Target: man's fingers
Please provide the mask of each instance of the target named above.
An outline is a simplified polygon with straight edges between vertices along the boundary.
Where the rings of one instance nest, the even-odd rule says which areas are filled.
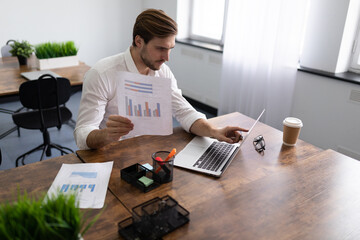
[[[113,140],[119,140],[121,136],[127,135],[132,129],[133,131],[134,125],[130,119],[117,115],[110,115],[107,122],[106,121],[107,131],[108,137]]]
[[[134,124],[133,126],[133,123],[129,122],[131,123],[124,123],[115,121],[111,121],[111,120],[107,122],[106,125],[107,127],[114,128],[133,128]]]
[[[231,138],[224,138],[220,141],[223,141],[231,144],[236,142],[235,139]]]
[[[108,127],[107,129],[108,137],[113,140],[119,140],[120,138],[121,137],[127,135],[133,128],[116,127]]]
[[[109,127],[117,128],[119,127],[123,127],[127,128],[132,129],[134,125],[133,124],[130,119],[117,115],[110,115],[106,124],[108,128]]]
[[[235,141],[233,142],[238,142],[243,139],[243,137],[241,133],[239,132],[235,132],[235,135],[232,139]]]
[[[236,135],[232,132],[230,133],[229,131],[228,133],[222,132],[224,133],[218,132],[220,133],[216,138],[217,140],[226,142],[231,144],[236,142]]]
[[[118,115],[110,115],[108,119],[112,121],[124,123],[131,123],[131,120],[125,117]]]
[[[121,134],[126,133],[132,130],[134,128],[124,127],[119,127],[109,128],[109,127],[107,128],[109,133]]]
[[[225,136],[220,136],[219,138],[220,141],[224,141],[228,143],[235,143],[240,141],[241,139],[242,141],[242,136],[241,132],[248,132],[248,129],[246,129],[238,127],[231,127],[229,126],[223,129],[225,134]]]
[[[228,131],[236,131],[247,132],[250,130],[246,129],[239,127],[228,127]]]

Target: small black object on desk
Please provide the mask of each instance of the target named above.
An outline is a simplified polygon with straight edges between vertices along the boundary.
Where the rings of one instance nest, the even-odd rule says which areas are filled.
[[[262,135],[258,135],[260,136],[255,137],[253,141],[253,146],[254,144],[255,150],[259,153],[263,153],[265,149],[265,141],[263,136]]]
[[[151,170],[137,163],[135,164],[121,170],[121,179],[122,179],[144,192],[147,192],[161,185],[160,177]]]
[[[118,232],[125,240],[140,239],[138,240],[146,239],[151,240],[160,239],[167,234],[189,222],[189,213],[186,209],[179,205],[177,201],[168,195],[161,198],[157,197],[137,206],[132,209],[133,216],[118,223]]]

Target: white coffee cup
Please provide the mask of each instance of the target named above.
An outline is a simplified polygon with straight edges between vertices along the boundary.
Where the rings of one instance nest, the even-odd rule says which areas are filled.
[[[301,120],[297,118],[292,117],[288,117],[284,119],[283,124],[283,144],[287,146],[295,146],[300,133],[300,131],[303,126],[303,124]]]

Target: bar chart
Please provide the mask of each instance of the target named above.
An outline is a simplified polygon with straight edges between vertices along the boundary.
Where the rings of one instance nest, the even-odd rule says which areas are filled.
[[[167,135],[173,133],[172,122],[172,98],[171,79],[154,76],[143,75],[127,72],[118,72],[116,77],[117,91],[116,97],[118,100],[118,107],[119,115],[127,117],[134,125],[134,129],[125,136],[130,137],[142,135]]]
[[[128,116],[132,116],[143,117],[141,116],[148,117],[161,117],[160,105],[161,104],[157,102],[153,104],[155,104],[155,109],[153,110],[149,107],[149,103],[150,102],[146,101],[141,104],[134,104],[134,103],[133,99],[132,99],[127,96],[125,96],[126,111],[126,115]]]
[[[124,82],[124,87],[126,95],[125,98],[125,107],[127,116],[146,117],[161,117],[160,103],[156,101],[150,101],[154,99],[155,92],[154,94],[153,84],[130,80],[126,79]],[[140,102],[136,103],[135,104],[134,97]]]

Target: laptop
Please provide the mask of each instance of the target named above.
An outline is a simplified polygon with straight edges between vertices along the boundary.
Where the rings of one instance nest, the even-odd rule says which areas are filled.
[[[226,170],[229,165],[240,149],[240,148],[250,134],[252,130],[262,116],[265,111],[265,108],[261,113],[248,132],[244,133],[243,140],[238,143],[230,144],[225,142],[221,142],[213,138],[196,136],[193,140],[189,142],[185,148],[177,154],[174,160],[174,166],[180,167],[203,173],[211,175],[216,177],[220,177]]]
[[[49,74],[57,78],[57,77],[61,77],[61,76],[49,70],[42,70],[40,71],[23,72],[22,71],[21,76],[22,76],[27,79],[30,80],[36,80],[41,76],[45,74]]]

